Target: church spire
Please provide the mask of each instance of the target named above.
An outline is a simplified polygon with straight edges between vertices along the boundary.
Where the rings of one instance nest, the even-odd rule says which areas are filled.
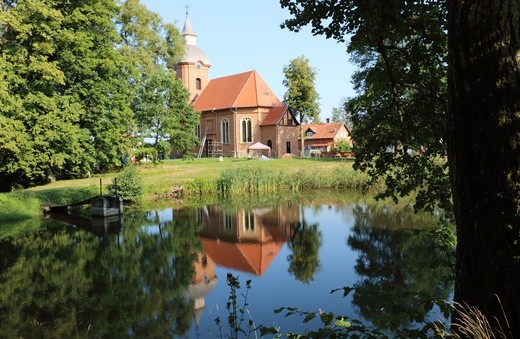
[[[191,25],[191,23],[188,17],[188,13],[189,7],[190,6],[186,5],[186,16],[184,26],[182,32],[183,37],[186,44],[196,46],[196,41],[197,35],[194,31]]]

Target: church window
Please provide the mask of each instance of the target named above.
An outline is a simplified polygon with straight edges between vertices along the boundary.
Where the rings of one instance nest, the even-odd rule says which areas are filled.
[[[243,118],[241,121],[241,142],[243,143],[252,142],[252,120],[249,118]]]
[[[272,150],[272,141],[269,139],[267,142],[267,146],[271,148]]]
[[[255,228],[255,223],[254,214],[250,212],[245,212],[243,215],[243,227],[245,231],[250,233],[254,232]]]
[[[228,232],[232,231],[233,225],[233,217],[231,214],[224,212],[223,215],[223,226],[224,230]]]
[[[196,90],[201,90],[202,88],[201,80],[200,78],[196,78]]]
[[[222,119],[221,122],[221,139],[223,144],[229,144],[230,140],[229,135],[229,120],[227,119]]]

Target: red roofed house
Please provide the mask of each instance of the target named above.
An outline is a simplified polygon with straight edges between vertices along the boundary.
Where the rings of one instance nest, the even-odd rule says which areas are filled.
[[[345,124],[341,122],[334,122],[336,123],[314,124],[307,124],[302,126],[304,137],[304,146],[306,151],[318,151],[329,152],[333,150],[337,142],[344,141],[352,146],[352,141],[350,136],[350,132]]]
[[[185,41],[186,49],[185,55],[176,65],[177,75],[183,82],[191,94],[191,99],[195,109],[201,112],[201,120],[196,132],[202,144],[198,150],[198,156],[223,156],[244,157],[248,155],[248,147],[258,142],[271,147],[273,157],[280,157],[288,153],[298,154],[298,122],[292,113],[276,96],[255,70],[210,80],[208,71],[212,64],[207,56],[196,44],[196,35],[187,16],[182,33]]]

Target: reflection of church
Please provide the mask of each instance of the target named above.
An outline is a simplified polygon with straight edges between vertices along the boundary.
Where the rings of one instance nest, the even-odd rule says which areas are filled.
[[[195,320],[197,324],[205,305],[205,298],[213,290],[217,283],[216,268],[222,267],[259,276],[264,274],[283,246],[294,235],[295,227],[299,220],[299,205],[282,207],[243,209],[229,209],[219,205],[210,205],[196,209],[195,217],[197,222],[203,225],[198,235],[203,247],[194,265],[194,275],[191,283],[185,292],[186,297],[194,301],[195,315]],[[194,217],[184,213],[189,210],[179,210],[175,213],[181,217]]]
[[[198,209],[197,214],[197,220],[202,222],[204,226],[199,235],[202,242],[205,254],[219,266],[260,276],[264,274],[269,266],[281,249],[286,241],[292,236],[294,229],[290,226],[298,222],[299,212],[297,205],[293,208],[287,207],[259,208],[248,210],[241,209],[227,210],[220,205],[211,205]]]

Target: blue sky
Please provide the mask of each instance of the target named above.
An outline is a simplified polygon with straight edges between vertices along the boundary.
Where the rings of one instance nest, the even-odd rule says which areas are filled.
[[[280,23],[289,17],[289,13],[280,7],[278,0],[224,0],[220,1],[200,0],[186,0],[181,2],[174,0],[140,0],[147,8],[160,14],[164,21],[175,24],[182,31],[186,13],[185,5],[189,5],[189,18],[193,28],[197,35],[197,44],[211,59],[210,78],[216,78],[253,70],[257,70],[264,80],[281,101],[286,90],[282,83],[284,78],[283,69],[293,59],[303,55],[310,60],[310,65],[317,70],[315,85],[320,96],[321,116],[322,121],[331,116],[332,107],[338,107],[342,98],[354,95],[350,79],[354,69],[346,52],[346,45],[321,36],[312,36],[309,27],[297,33],[280,28]]]

